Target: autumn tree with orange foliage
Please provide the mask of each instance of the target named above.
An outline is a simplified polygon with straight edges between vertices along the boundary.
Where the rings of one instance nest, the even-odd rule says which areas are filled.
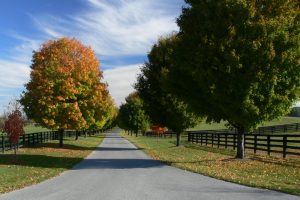
[[[108,91],[106,83],[100,82],[103,77],[99,67],[99,61],[96,57],[94,51],[89,47],[85,46],[75,39],[63,38],[56,40],[51,40],[43,44],[41,48],[33,53],[31,69],[31,80],[26,85],[27,90],[23,92],[21,102],[24,106],[24,110],[29,118],[34,120],[45,127],[58,130],[60,134],[60,146],[63,146],[63,133],[65,129],[73,129],[78,130],[102,128],[108,120],[111,110],[114,105],[113,101]]]

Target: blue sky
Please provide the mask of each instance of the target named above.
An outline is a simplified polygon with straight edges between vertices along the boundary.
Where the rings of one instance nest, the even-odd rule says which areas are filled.
[[[32,51],[38,50],[41,44],[50,39],[54,39],[62,37],[74,37],[83,43],[92,47],[100,60],[100,67],[104,75],[104,79],[109,85],[110,92],[118,106],[124,101],[124,97],[128,95],[133,90],[132,86],[139,71],[139,67],[147,59],[146,55],[155,41],[161,36],[177,30],[176,19],[179,15],[184,4],[184,0],[1,0],[0,11],[0,114],[3,112],[3,108],[11,99],[19,96],[24,89],[24,84],[29,80]]]
[[[160,36],[165,35],[178,30],[176,23],[176,18],[180,15],[182,6],[184,6],[184,0],[1,0],[0,9],[0,116],[3,112],[3,109],[11,99],[19,97],[24,88],[24,84],[29,81],[32,50],[38,50],[42,43],[50,39],[54,39],[62,37],[74,37],[83,43],[92,47],[100,60],[100,67],[104,75],[104,79],[109,85],[109,90],[118,106],[129,93],[133,91],[133,85],[139,72],[139,68],[147,58],[147,53]]]

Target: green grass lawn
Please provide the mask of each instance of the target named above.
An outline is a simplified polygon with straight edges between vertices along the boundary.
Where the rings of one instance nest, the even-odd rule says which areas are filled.
[[[133,136],[129,136],[126,134],[122,134],[137,146],[142,149],[153,158],[173,166],[198,173],[224,180],[251,186],[276,190],[294,194],[300,195],[300,158],[284,159],[251,154],[247,152],[248,158],[242,161],[234,159],[235,153],[233,150],[217,149],[207,147],[203,147],[183,141],[183,146],[175,147],[175,138],[171,139],[167,139],[144,137],[141,136],[137,138]]]
[[[39,132],[50,131],[49,129],[39,126],[37,126],[30,124],[31,125],[26,125],[24,128],[25,134]],[[0,132],[0,136],[2,134],[1,130]]]
[[[278,125],[285,124],[296,123],[300,123],[300,117],[283,117],[281,118],[276,120],[268,121],[270,122],[265,122],[260,126],[269,126]]]
[[[17,158],[16,162],[12,151],[6,152],[4,154],[0,153],[0,174],[1,178],[0,185],[0,193],[3,193],[21,188],[30,185],[38,183],[42,181],[58,175],[64,171],[70,169],[88,155],[103,139],[105,135],[94,135],[96,136],[85,137],[87,138],[81,137],[76,141],[72,138],[65,139],[63,148],[58,148],[58,141],[53,141],[34,148],[20,148],[17,153]]]
[[[283,117],[275,120],[263,122],[260,126],[269,126],[285,124],[296,123],[300,123],[300,117]],[[219,122],[221,123],[215,123],[207,124],[205,121],[199,124],[195,127],[188,130],[208,130],[223,129],[227,129],[226,125],[225,127],[226,122],[224,121]]]
[[[24,127],[25,134],[26,133],[32,133],[39,132],[50,131],[49,129],[39,126],[32,125],[28,125]]]

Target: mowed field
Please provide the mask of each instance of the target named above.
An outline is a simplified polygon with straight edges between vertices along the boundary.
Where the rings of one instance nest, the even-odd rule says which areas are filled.
[[[261,124],[260,126],[269,126],[278,125],[287,124],[296,123],[300,123],[300,117],[283,117],[278,119],[270,121],[267,121]],[[208,124],[203,121],[203,122],[199,124],[193,128],[189,129],[190,130],[210,130],[223,129],[227,129],[225,120],[219,123],[214,123]]]
[[[51,131],[51,130],[40,126],[36,126],[31,124],[30,125],[26,125],[24,128],[25,134],[31,133],[42,132],[47,131]],[[0,136],[2,134],[1,130],[0,132]]]

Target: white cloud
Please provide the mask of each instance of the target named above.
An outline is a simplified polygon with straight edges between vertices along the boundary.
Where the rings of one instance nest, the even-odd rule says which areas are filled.
[[[0,87],[16,88],[21,87],[27,82],[30,73],[30,69],[28,64],[27,66],[26,64],[14,61],[0,60],[0,72],[1,70],[0,77]]]
[[[131,57],[145,55],[150,49],[153,43],[161,36],[169,33],[177,29],[175,21],[183,2],[183,0],[113,0],[88,0],[86,9],[68,16],[55,16],[50,13],[36,14],[28,14],[35,26],[41,34],[35,34],[28,37],[24,36],[13,30],[12,38],[18,41],[16,46],[8,50],[10,54],[7,59],[0,58],[0,88],[10,88],[7,93],[0,95],[0,108],[3,103],[6,95],[18,95],[24,84],[29,80],[30,68],[29,69],[33,50],[37,50],[44,41],[65,36],[77,38],[85,44],[91,46],[101,58],[115,59],[119,56],[125,57],[129,56]],[[108,82],[110,92],[118,105],[123,102],[125,97],[134,90],[132,86],[136,80],[136,76],[139,71],[139,65],[133,65],[129,66],[107,66],[115,69],[109,69],[104,71],[104,78]],[[12,89],[17,87],[18,90]]]
[[[103,73],[104,78],[104,82],[108,82],[108,88],[118,107],[121,103],[125,101],[125,97],[130,93],[134,91],[134,90],[133,86],[136,80],[137,74],[141,73],[140,72],[140,66],[143,64],[135,64],[137,65],[133,65],[125,66],[117,68],[105,70]]]
[[[93,47],[97,54],[110,56],[127,55],[144,55],[150,48],[153,43],[157,40],[159,36],[167,34],[178,29],[175,22],[178,13],[174,11],[174,6],[167,7],[171,5],[159,0],[125,0],[114,1],[114,4],[109,1],[97,0],[89,0],[90,9],[77,15],[58,18],[50,15],[38,16],[30,16],[42,32],[53,38],[64,35],[78,38],[84,43]],[[177,3],[177,8],[181,8],[181,5]]]

